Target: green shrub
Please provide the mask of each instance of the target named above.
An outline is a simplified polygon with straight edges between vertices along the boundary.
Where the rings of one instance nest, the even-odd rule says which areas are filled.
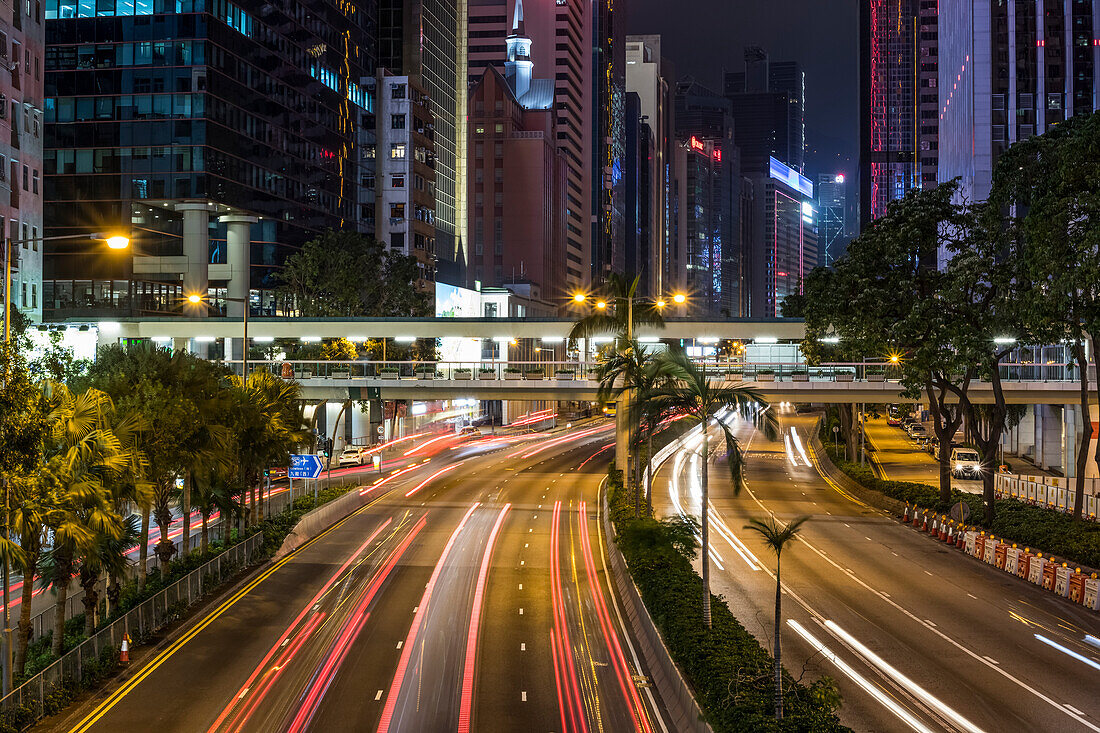
[[[761,732],[776,731],[846,731],[834,713],[841,702],[834,683],[826,677],[805,686],[783,671],[785,717],[781,722],[774,719],[773,659],[733,615],[723,598],[712,596],[712,629],[706,629],[702,622],[702,581],[690,564],[697,551],[694,520],[676,519],[657,521],[650,517],[634,519],[634,500],[622,486],[622,472],[612,468],[609,483],[610,514],[619,534],[617,541],[643,599],[675,661],[696,693],[696,698],[715,731]]]
[[[996,537],[1041,551],[1067,561],[1095,568],[1100,567],[1100,523],[1074,520],[1071,515],[1050,509],[1030,505],[1014,499],[1001,498],[995,500],[995,518],[992,526],[985,529]],[[835,453],[831,444],[826,444],[826,452],[837,467],[862,486],[920,508],[946,514],[952,505],[961,501],[970,506],[970,522],[979,522],[984,515],[983,496],[952,490],[952,500],[945,502],[940,501],[938,488],[926,484],[879,479],[868,467],[846,461]]]

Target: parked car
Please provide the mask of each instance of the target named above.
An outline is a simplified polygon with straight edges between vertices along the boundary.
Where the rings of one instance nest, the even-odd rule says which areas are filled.
[[[367,458],[368,448],[364,446],[346,446],[338,458],[337,464],[341,467],[351,465],[363,466]]]
[[[469,425],[464,427],[459,431],[459,435],[480,435],[481,431],[476,427],[472,425]]]
[[[887,419],[887,425],[892,426],[901,426],[902,422],[901,418],[896,416],[891,415]]]
[[[981,464],[979,454],[975,449],[969,448],[956,448],[952,450],[951,461],[952,476],[959,478],[975,479],[981,477]]]
[[[928,432],[920,423],[909,426],[908,431],[909,437],[915,440],[919,438],[928,438]]]

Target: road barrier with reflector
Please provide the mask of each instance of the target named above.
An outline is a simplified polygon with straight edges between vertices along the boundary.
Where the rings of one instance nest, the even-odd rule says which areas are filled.
[[[999,498],[1010,498],[1033,505],[1047,508],[1064,513],[1072,513],[1075,501],[1075,480],[1060,477],[1010,474],[995,474],[994,481],[995,494]],[[1100,478],[1086,478],[1084,487],[1085,493],[1082,511],[1083,518],[1096,521],[1100,515]]]

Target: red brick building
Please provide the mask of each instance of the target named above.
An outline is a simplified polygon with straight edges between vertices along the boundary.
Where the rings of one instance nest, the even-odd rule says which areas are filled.
[[[469,247],[468,284],[488,286],[531,285],[531,297],[561,304],[568,297],[566,253],[566,185],[568,168],[556,140],[553,80],[533,78],[533,65],[530,59],[531,40],[525,34],[520,5],[505,46],[507,57],[504,73],[488,65],[469,93],[468,225]]]

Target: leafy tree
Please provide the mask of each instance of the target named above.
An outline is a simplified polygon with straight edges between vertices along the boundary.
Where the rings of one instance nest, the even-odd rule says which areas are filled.
[[[761,418],[763,431],[771,438],[778,434],[778,422],[762,396],[754,389],[741,385],[731,385],[711,379],[706,375],[705,364],[700,366],[691,361],[682,348],[673,348],[660,355],[660,361],[669,378],[650,392],[648,401],[665,414],[681,413],[701,425],[702,439],[701,483],[702,491],[701,526],[703,598],[703,622],[708,629],[711,625],[709,518],[709,424],[720,410],[732,409],[747,414],[751,411]],[[740,444],[724,421],[716,419],[724,435],[727,452],[727,460],[735,492],[739,494],[744,484],[744,459]]]
[[[1088,404],[1089,380],[1084,343],[1090,344],[1093,364],[1100,364],[1100,288],[1100,195],[1095,182],[1100,179],[1100,114],[1076,116],[1045,133],[1017,143],[999,158],[988,203],[1004,216],[1004,237],[1020,250],[1029,287],[1019,305],[1028,309],[1032,323],[1049,326],[1037,341],[1049,343],[1065,338],[1071,345],[1079,374],[1083,428],[1078,456],[1074,516],[1080,519],[1083,509],[1085,462],[1092,431]],[[1100,382],[1093,385],[1094,393],[1100,396]],[[1094,459],[1100,464],[1100,446]]]
[[[889,205],[887,214],[870,225],[836,263],[834,271],[816,270],[807,278],[806,335],[803,345],[811,360],[823,352],[821,339],[836,335],[850,356],[899,354],[900,381],[906,396],[919,399],[923,392],[930,407],[939,444],[940,492],[945,501],[950,499],[951,483],[949,459],[951,440],[963,420],[963,409],[953,402],[959,393],[965,393],[979,371],[955,346],[962,323],[954,304],[946,302],[950,275],[938,267],[940,253],[951,248],[972,222],[954,201],[958,187],[957,180],[928,190],[915,190]]]
[[[773,516],[766,520],[752,519],[744,528],[759,534],[768,548],[776,554],[776,583],[774,629],[774,647],[773,651],[775,686],[775,718],[783,719],[782,671],[781,656],[781,555],[786,546],[798,535],[801,526],[810,517],[801,517],[783,525]]]
[[[416,259],[388,249],[383,244],[357,232],[341,230],[327,230],[288,258],[283,269],[278,275],[280,292],[294,300],[300,315],[307,317],[402,316],[429,316],[429,297],[416,289],[419,273]]]
[[[333,361],[352,361],[358,359],[358,349],[351,341],[345,338],[334,339],[326,340],[321,349],[320,356],[320,360]]]

